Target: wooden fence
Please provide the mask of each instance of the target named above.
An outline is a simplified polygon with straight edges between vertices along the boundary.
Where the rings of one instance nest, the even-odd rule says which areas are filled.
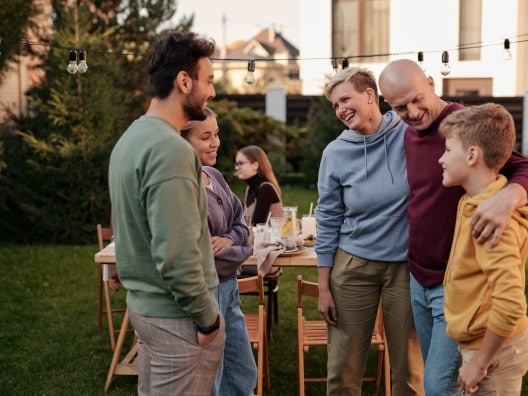
[[[443,97],[444,101],[459,102],[468,106],[491,102],[498,103],[504,106],[513,116],[516,128],[517,138],[516,149],[521,152],[522,144],[522,133],[523,97],[489,97],[466,96],[462,97]],[[287,95],[286,125],[293,125],[304,126],[307,124],[310,107],[320,99],[320,96]],[[250,108],[254,110],[265,112],[265,95],[260,94],[248,95],[227,95],[219,94],[215,99],[225,99],[237,103],[238,106]],[[380,105],[382,112],[388,111],[389,107],[380,96]]]

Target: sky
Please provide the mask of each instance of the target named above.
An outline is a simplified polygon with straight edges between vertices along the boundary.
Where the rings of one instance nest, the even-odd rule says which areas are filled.
[[[219,46],[224,44],[222,16],[226,16],[225,31],[225,40],[228,45],[239,40],[247,40],[263,29],[274,25],[277,31],[281,32],[285,38],[298,47],[300,43],[299,0],[267,0],[258,2],[249,0],[177,0],[177,10],[175,17],[177,21],[184,15],[188,16],[193,13],[195,14],[193,31],[214,39]]]

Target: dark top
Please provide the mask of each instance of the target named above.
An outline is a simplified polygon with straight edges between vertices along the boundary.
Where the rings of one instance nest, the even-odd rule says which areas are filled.
[[[418,132],[411,127],[407,128],[405,136],[405,144],[408,178],[410,189],[410,198],[408,210],[409,224],[409,255],[408,260],[411,273],[423,287],[430,288],[442,284],[450,252],[456,219],[457,206],[461,197],[465,192],[462,187],[443,187],[442,182],[442,169],[438,162],[445,149],[445,140],[439,133],[438,128],[441,121],[454,111],[464,108],[460,103],[450,103],[428,129]],[[521,185],[528,190],[528,161],[520,153],[514,152],[501,171],[510,181]]]

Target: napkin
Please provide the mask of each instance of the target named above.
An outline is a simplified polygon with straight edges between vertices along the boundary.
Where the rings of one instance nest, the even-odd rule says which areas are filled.
[[[115,265],[104,264],[103,267],[103,281],[110,281],[112,284],[111,288],[115,289],[117,287],[111,282],[112,280],[115,282],[119,282],[119,279],[117,271]],[[114,240],[107,245],[107,247],[110,247],[115,248],[115,245]]]
[[[254,251],[257,261],[257,269],[261,271],[265,274],[269,273],[271,269],[273,263],[278,256],[286,250],[285,246],[283,244],[275,242],[260,242],[255,245]]]

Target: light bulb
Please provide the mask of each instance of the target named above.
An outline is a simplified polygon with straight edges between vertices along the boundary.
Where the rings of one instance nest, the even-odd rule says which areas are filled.
[[[342,68],[343,70],[348,68],[349,66],[349,62],[348,58],[343,58],[342,63]]]
[[[255,64],[254,60],[249,60],[248,63],[248,72],[245,79],[247,84],[252,85],[254,84],[256,80],[255,77],[254,73],[255,69]]]
[[[504,42],[504,49],[503,56],[504,60],[510,60],[512,56],[510,48],[510,43],[509,39],[505,39]]]
[[[332,62],[333,74],[334,76],[337,72],[338,70],[337,60],[336,58],[332,58],[331,62]]]
[[[424,56],[423,52],[419,51],[417,56],[418,58],[418,62],[423,71],[425,72],[425,69],[423,65],[424,60]]]
[[[77,59],[77,53],[75,50],[71,49],[69,52],[69,63],[67,67],[67,69],[68,73],[72,74],[72,75],[77,73],[78,72]]]
[[[81,50],[79,56],[80,62],[79,60],[78,69],[79,73],[87,73],[85,72],[89,69],[88,68],[86,61],[86,52],[85,50]]]
[[[450,72],[449,59],[449,55],[447,51],[443,51],[442,54],[442,65],[440,69],[440,73],[445,76],[447,76]]]

